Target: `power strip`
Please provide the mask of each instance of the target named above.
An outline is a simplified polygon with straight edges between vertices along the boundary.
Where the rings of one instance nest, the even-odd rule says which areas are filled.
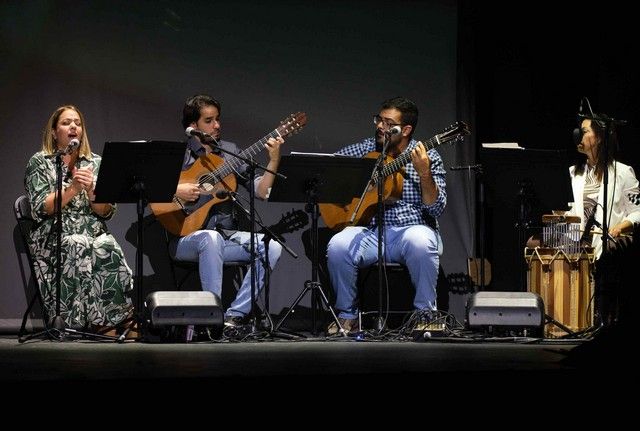
[[[429,339],[433,337],[441,337],[445,336],[446,324],[441,322],[420,322],[412,329],[412,337],[416,340]]]

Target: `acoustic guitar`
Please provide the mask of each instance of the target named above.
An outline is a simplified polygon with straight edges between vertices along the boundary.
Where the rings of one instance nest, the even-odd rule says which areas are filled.
[[[271,232],[279,237],[279,239],[286,242],[282,235],[286,233],[292,233],[306,226],[309,222],[307,213],[299,209],[296,210],[292,209],[281,216],[280,220],[276,223],[268,227]],[[260,233],[265,233],[264,230],[260,230]]]
[[[214,154],[207,154],[198,158],[191,167],[181,173],[178,183],[196,183],[200,185],[201,191],[201,197],[197,201],[191,202],[185,201],[174,196],[173,201],[169,203],[150,203],[151,210],[166,230],[177,236],[184,236],[201,229],[212,206],[228,199],[228,197],[216,197],[216,191],[225,190],[235,191],[237,187],[235,172],[244,162],[237,158],[230,156],[225,159]],[[297,132],[307,123],[306,113],[299,112],[290,115],[275,129],[239,154],[245,158],[251,158],[264,149],[269,138],[285,137]],[[211,199],[206,199],[207,195],[211,195]]]
[[[346,204],[323,203],[319,205],[319,211],[325,223],[330,229],[339,231],[348,226],[365,225],[375,216],[377,204],[377,192],[378,174],[376,170],[367,187],[367,191],[363,196],[361,204],[352,222],[352,217],[361,199],[359,197]],[[383,201],[388,202],[399,200],[402,194],[402,188],[404,173],[401,169],[411,160],[411,151],[407,149],[394,159],[389,156],[385,159],[385,164],[382,171],[383,184]],[[429,150],[446,143],[452,143],[462,141],[465,135],[470,134],[470,128],[463,122],[457,122],[442,132],[423,142],[425,148]],[[381,154],[377,152],[371,152],[363,157],[377,159]]]

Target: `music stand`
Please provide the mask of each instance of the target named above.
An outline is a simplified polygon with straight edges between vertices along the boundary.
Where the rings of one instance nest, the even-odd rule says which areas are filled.
[[[306,203],[305,210],[311,214],[312,275],[311,280],[306,280],[304,288],[275,327],[273,331],[277,331],[307,292],[311,291],[312,335],[316,336],[316,317],[317,299],[321,300],[330,312],[339,329],[343,329],[318,280],[318,231],[319,203],[348,203],[358,196],[369,180],[376,159],[359,158],[329,155],[298,154],[281,157],[279,172],[287,177],[287,182],[276,177],[268,201],[279,202],[301,202]]]
[[[96,203],[137,203],[137,244],[135,274],[135,282],[134,321],[138,323],[140,338],[144,338],[145,332],[143,286],[143,221],[144,209],[148,202],[171,202],[176,190],[186,150],[186,142],[152,141],[128,141],[123,142],[105,142],[100,170],[95,190]],[[118,340],[125,341],[127,331]]]

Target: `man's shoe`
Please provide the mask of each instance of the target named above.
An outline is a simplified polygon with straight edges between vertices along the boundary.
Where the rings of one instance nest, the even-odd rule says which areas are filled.
[[[357,318],[352,319],[342,318],[339,317],[338,320],[342,328],[347,335],[358,332],[360,330],[359,326],[359,322]],[[340,328],[338,326],[335,321],[328,326],[327,331],[327,335],[329,336],[338,334],[340,332]]]
[[[224,327],[239,327],[244,326],[247,322],[247,318],[244,316],[225,316],[224,323]]]

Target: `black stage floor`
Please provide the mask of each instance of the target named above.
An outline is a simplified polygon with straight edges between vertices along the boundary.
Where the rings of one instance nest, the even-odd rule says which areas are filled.
[[[78,340],[74,341],[56,341],[35,339],[20,344],[16,336],[0,337],[0,382],[4,385],[53,385],[60,382],[79,385],[99,383],[116,386],[126,382],[137,382],[146,385],[162,383],[209,387],[219,381],[225,388],[231,381],[244,388],[253,384],[279,387],[283,390],[313,384],[348,384],[363,387],[371,385],[394,385],[399,388],[414,384],[432,383],[444,388],[451,383],[456,390],[477,391],[495,390],[498,381],[505,387],[564,387],[568,384],[574,388],[585,383],[607,386],[617,384],[624,379],[631,361],[631,339],[619,331],[603,331],[591,340],[552,340],[510,337],[477,339],[435,338],[418,341],[381,341],[373,339],[313,338],[286,340],[268,337],[261,340],[181,343],[151,343],[132,341],[121,343]]]

